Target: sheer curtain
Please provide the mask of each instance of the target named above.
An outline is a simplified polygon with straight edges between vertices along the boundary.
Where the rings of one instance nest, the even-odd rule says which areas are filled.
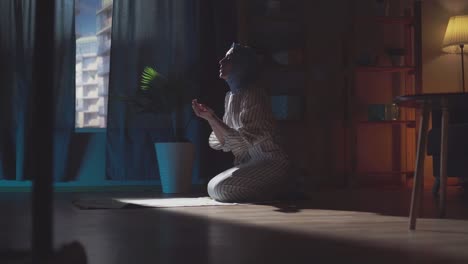
[[[136,1],[120,0],[114,0],[111,58],[109,89],[106,161],[106,178],[113,180],[157,180],[159,176],[153,142],[167,137],[170,130],[170,120],[163,116],[150,114],[132,115],[126,104],[114,98],[120,95],[132,95],[138,88],[138,82],[142,71],[145,66],[150,66],[154,67],[163,74],[176,73],[183,79],[188,70],[199,62],[199,1],[193,0],[140,0]],[[187,136],[193,140],[197,138],[197,121],[191,123]]]
[[[153,142],[166,136],[170,125],[166,119],[150,115],[131,117],[125,104],[112,98],[118,95],[135,93],[143,66],[153,66],[164,73],[177,71],[182,74],[195,66],[199,71],[199,81],[198,98],[214,108],[219,116],[223,114],[224,96],[228,89],[226,85],[218,76],[218,63],[237,36],[236,25],[236,1],[228,0],[142,0],[136,1],[114,0],[114,5],[111,60],[106,157],[106,178],[114,180],[151,180],[159,177]],[[209,148],[207,141],[208,136],[211,131],[207,123],[195,117],[185,135],[195,144],[196,150],[194,180],[202,184],[232,164],[231,154],[217,152]]]
[[[150,115],[130,116],[124,103],[112,99],[116,95],[133,93],[137,87],[140,73],[144,66],[153,66],[163,73],[178,71],[182,74],[194,65],[200,69],[200,85],[197,91],[200,99],[213,107],[220,116],[223,111],[224,95],[228,88],[218,78],[218,61],[232,42],[236,40],[235,1],[227,0],[114,0],[113,30],[112,41],[106,157],[106,178],[113,180],[150,180],[159,178],[153,141],[163,138],[169,133],[170,124],[166,118]],[[34,19],[36,0],[9,0],[0,2],[0,123],[0,180],[27,180],[28,160],[31,155],[30,151],[32,86],[32,65],[34,37]],[[75,47],[74,0],[56,0],[55,34],[54,49],[57,53],[54,63],[55,78],[54,101],[56,106],[54,144],[54,177],[55,181],[74,180],[64,173],[76,165],[70,164],[70,144],[74,129],[75,107]],[[186,136],[196,145],[195,178],[199,181],[206,181],[224,168],[229,166],[231,161],[230,155],[210,150],[206,141],[210,130],[206,123],[195,118],[191,122]],[[190,109],[183,114],[187,116]]]
[[[0,179],[13,180],[26,180],[32,172],[26,171],[30,168],[28,160],[31,156],[31,144],[30,139],[31,123],[32,85],[32,78],[34,35],[34,19],[36,0],[9,0],[0,2],[0,53],[1,57],[0,94]],[[54,82],[54,101],[56,106],[54,144],[54,179],[61,182],[65,177],[64,173],[67,165],[68,149],[71,136],[74,130],[74,93],[75,60],[74,17],[74,1],[66,0],[56,0],[55,29],[54,49],[57,54],[52,71],[56,72]]]

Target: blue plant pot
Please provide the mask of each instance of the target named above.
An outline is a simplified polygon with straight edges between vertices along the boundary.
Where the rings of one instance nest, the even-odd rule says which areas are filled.
[[[193,144],[189,142],[168,142],[164,143],[154,143],[159,169],[163,193],[186,193],[190,192],[193,166],[195,155],[195,149]]]

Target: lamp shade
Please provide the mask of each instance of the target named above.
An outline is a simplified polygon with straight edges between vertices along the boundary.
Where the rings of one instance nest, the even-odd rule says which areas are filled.
[[[460,45],[468,45],[468,15],[461,16],[454,16],[450,18],[448,23],[443,42],[443,46],[442,51],[450,53],[461,53]],[[464,49],[464,53],[468,52],[468,49]]]

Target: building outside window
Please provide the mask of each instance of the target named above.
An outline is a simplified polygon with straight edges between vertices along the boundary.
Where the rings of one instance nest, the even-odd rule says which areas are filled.
[[[110,57],[112,18],[112,8],[113,0],[75,0],[75,6],[76,26],[75,30],[76,36],[76,119],[75,128],[105,128],[107,117],[108,85]]]

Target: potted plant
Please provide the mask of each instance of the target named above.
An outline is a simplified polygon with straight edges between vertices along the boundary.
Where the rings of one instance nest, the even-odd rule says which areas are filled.
[[[141,75],[139,87],[133,96],[120,96],[120,99],[127,103],[131,108],[135,114],[144,113],[151,113],[169,116],[171,121],[170,137],[154,144],[157,158],[163,193],[184,193],[190,191],[195,150],[194,146],[184,135],[189,124],[193,117],[191,112],[188,121],[184,120],[183,115],[184,107],[190,104],[192,97],[191,91],[194,90],[190,82],[184,79],[173,76],[166,77],[151,67],[145,67]]]

